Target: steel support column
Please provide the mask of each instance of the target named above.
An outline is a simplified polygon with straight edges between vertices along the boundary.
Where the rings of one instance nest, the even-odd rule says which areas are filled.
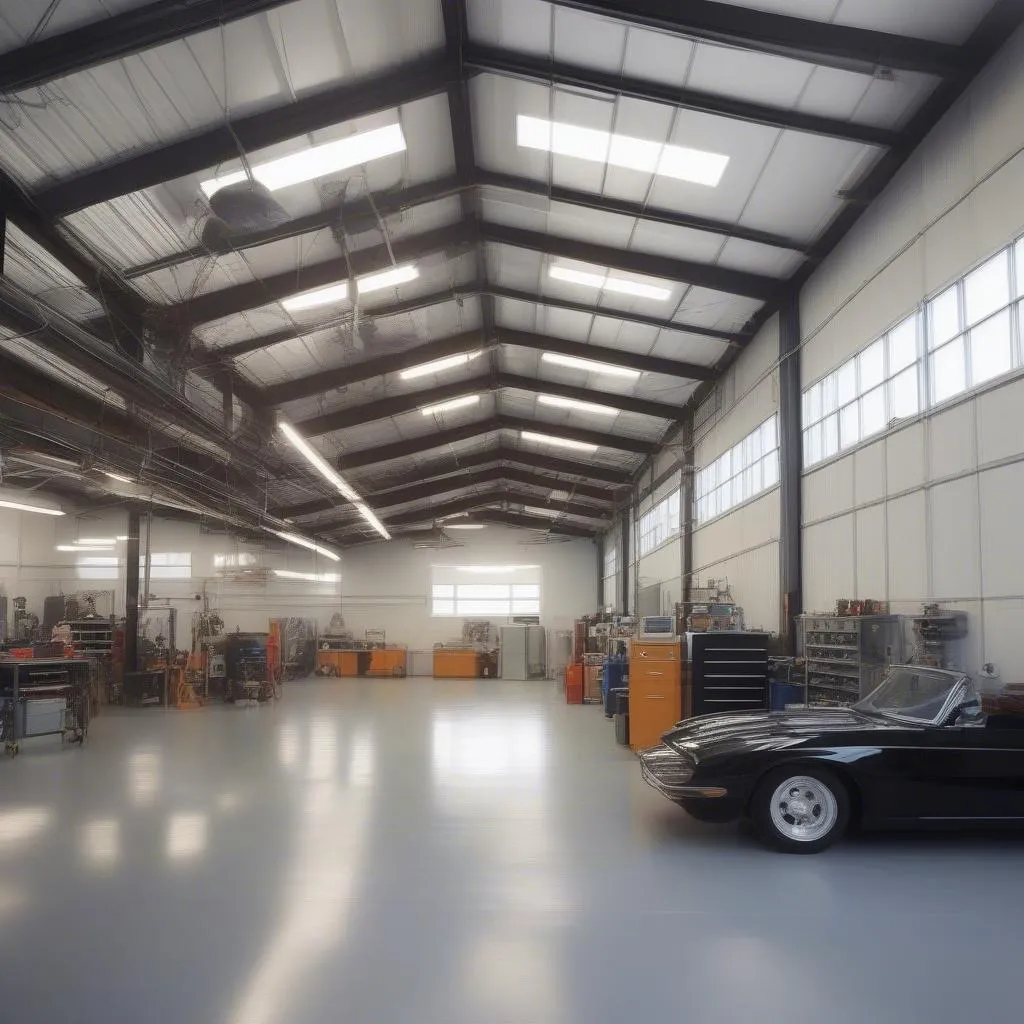
[[[128,520],[128,538],[126,546],[125,595],[125,623],[124,672],[133,672],[138,670],[138,652],[137,648],[139,615],[140,581],[140,512],[134,508],[129,511]]]
[[[619,523],[620,539],[620,559],[618,609],[622,614],[628,614],[630,610],[630,603],[629,599],[630,591],[630,559],[631,555],[630,532],[630,509],[628,505],[622,512]]]
[[[802,453],[800,347],[801,337],[798,290],[793,289],[783,298],[779,312],[780,344],[780,383],[779,416],[781,491],[780,578],[781,588],[781,635],[790,654],[796,653],[796,630],[795,617],[802,613],[801,490]]]
[[[694,459],[694,406],[691,402],[686,407],[681,425],[682,450],[680,463],[681,477],[680,509],[681,515],[681,598],[684,603],[690,601],[693,584],[693,536],[695,520]]]

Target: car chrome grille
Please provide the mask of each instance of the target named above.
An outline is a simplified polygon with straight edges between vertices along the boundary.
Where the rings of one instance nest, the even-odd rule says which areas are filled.
[[[640,756],[644,775],[648,782],[663,790],[686,785],[693,777],[695,765],[693,759],[686,755],[680,754],[665,745],[661,745],[641,752]]]

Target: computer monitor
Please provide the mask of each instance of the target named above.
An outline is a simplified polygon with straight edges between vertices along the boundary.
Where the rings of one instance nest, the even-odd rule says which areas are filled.
[[[675,638],[676,626],[674,616],[645,616],[640,618],[639,631],[639,639],[644,640],[671,640]]]

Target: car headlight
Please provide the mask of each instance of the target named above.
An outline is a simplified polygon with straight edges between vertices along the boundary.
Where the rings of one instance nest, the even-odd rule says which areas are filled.
[[[693,758],[666,745],[661,746],[644,751],[642,755],[643,768],[657,778],[660,783],[671,786],[679,786],[687,784],[693,777],[695,766]]]

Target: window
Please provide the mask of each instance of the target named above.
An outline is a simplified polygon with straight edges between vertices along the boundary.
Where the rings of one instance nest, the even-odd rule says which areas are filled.
[[[150,580],[176,580],[191,579],[191,552],[153,552],[150,556]],[[140,556],[140,575],[145,574],[145,556]]]
[[[918,349],[919,314],[913,314],[843,364],[821,381],[807,389],[803,395],[803,463],[806,468],[833,457],[885,429],[894,419],[913,416],[920,412],[919,391],[920,357]],[[937,315],[940,321],[959,318],[958,307],[947,300]]]
[[[517,615],[539,615],[541,590],[540,567],[535,565],[513,566],[435,566],[432,573],[431,612],[433,616],[501,618]]]
[[[680,492],[677,490],[653,507],[639,519],[639,554],[643,556],[654,550],[680,530]]]
[[[779,463],[777,419],[774,415],[714,462],[696,473],[696,519],[698,523],[706,522],[772,487],[776,486],[779,480]],[[803,394],[803,407],[806,415],[812,410],[820,419],[823,408],[835,409],[838,384],[833,380],[827,390],[817,385]],[[836,443],[834,426],[829,433],[829,443]]]

